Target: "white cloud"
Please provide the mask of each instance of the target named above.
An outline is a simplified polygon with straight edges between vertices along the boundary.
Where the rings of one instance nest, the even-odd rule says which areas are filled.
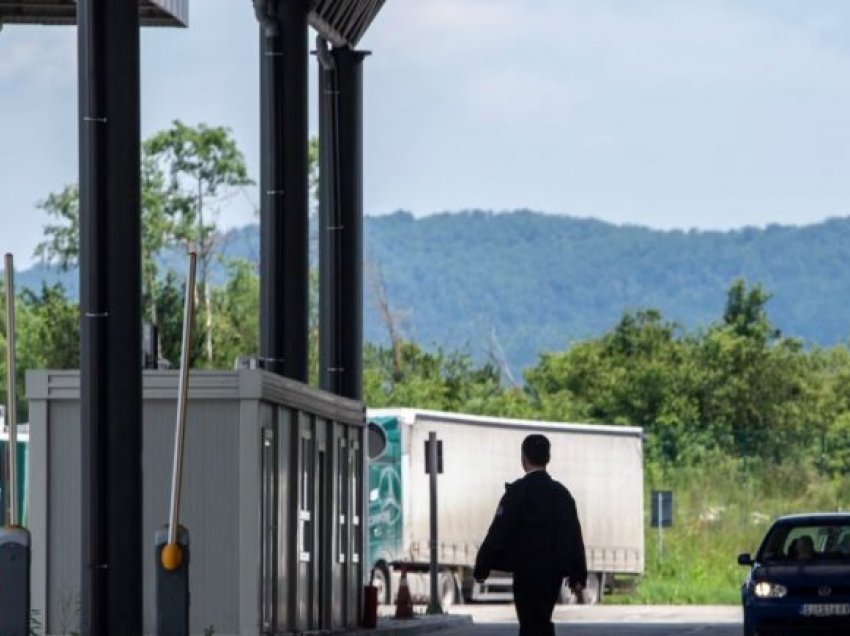
[[[67,27],[33,27],[13,25],[6,25],[0,32],[0,92],[4,86],[21,85],[47,90],[70,85],[76,86],[76,29]]]

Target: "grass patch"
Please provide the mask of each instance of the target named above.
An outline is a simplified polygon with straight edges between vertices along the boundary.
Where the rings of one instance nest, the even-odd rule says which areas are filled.
[[[607,596],[604,602],[615,604],[740,604],[740,587],[748,571],[737,564],[737,554],[744,552],[754,553],[773,519],[783,514],[840,510],[850,508],[850,479],[831,480],[821,476],[814,468],[798,464],[766,465],[760,462],[725,459],[698,467],[677,468],[647,472],[645,551],[646,556],[645,571],[633,593]],[[652,489],[668,489],[674,492],[674,526],[663,530],[663,547],[659,551],[658,530],[649,526],[650,493]]]

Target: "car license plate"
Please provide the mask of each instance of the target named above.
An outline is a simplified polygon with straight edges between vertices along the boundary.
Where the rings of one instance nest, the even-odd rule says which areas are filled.
[[[846,616],[850,615],[850,603],[841,603],[837,604],[804,604],[801,609],[800,615],[810,617]]]

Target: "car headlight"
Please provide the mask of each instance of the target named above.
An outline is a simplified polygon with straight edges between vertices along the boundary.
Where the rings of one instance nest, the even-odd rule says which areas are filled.
[[[766,581],[759,581],[754,586],[753,591],[755,596],[759,598],[781,598],[786,596],[789,590],[784,585],[773,583]]]

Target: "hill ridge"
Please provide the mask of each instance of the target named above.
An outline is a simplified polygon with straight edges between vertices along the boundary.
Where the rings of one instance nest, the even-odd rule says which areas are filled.
[[[469,210],[418,217],[404,211],[364,219],[366,271],[380,271],[391,308],[400,316],[404,335],[427,347],[464,348],[481,360],[493,347],[501,347],[514,372],[534,362],[539,351],[563,349],[569,342],[604,333],[627,310],[653,307],[690,330],[720,319],[728,286],[737,278],[760,283],[774,296],[767,308],[772,319],[783,332],[819,346],[844,342],[850,332],[850,276],[844,275],[850,261],[850,218],[836,217],[805,226],[771,224],[763,228],[747,227],[732,230],[654,229],[637,225],[618,225],[597,219],[544,214],[528,210],[498,211]],[[221,254],[256,261],[259,249],[256,223],[225,232]],[[37,286],[41,280],[64,282],[71,295],[76,297],[76,271],[62,272],[39,265],[18,274],[19,287]],[[367,280],[364,291],[365,335],[368,341],[386,341],[386,332],[378,317],[372,286]],[[180,273],[183,268],[174,254],[163,257]]]

